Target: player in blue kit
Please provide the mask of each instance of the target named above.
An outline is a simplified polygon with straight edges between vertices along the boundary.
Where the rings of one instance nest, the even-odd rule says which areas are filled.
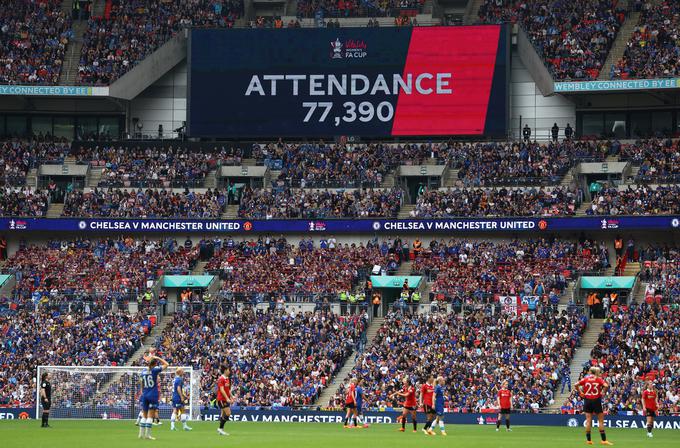
[[[354,420],[355,428],[368,428],[369,425],[363,421],[362,411],[363,401],[363,395],[364,391],[361,385],[363,381],[360,378],[356,380],[355,396],[356,398],[356,406],[354,410],[355,419]]]
[[[431,428],[438,424],[441,432],[441,435],[446,436],[447,434],[445,428],[443,419],[445,398],[444,391],[444,378],[440,376],[437,379],[437,383],[434,390],[434,409],[436,417],[433,423],[432,422]]]
[[[151,440],[156,440],[151,435],[151,431],[153,419],[158,417],[158,408],[160,391],[160,387],[158,377],[161,371],[167,368],[169,364],[161,358],[151,354],[145,358],[148,363],[148,369],[141,374],[142,388],[142,396],[141,400],[143,417],[140,424],[139,437]]]
[[[187,425],[187,416],[184,412],[185,405],[188,400],[184,390],[184,371],[181,367],[175,371],[176,375],[173,384],[172,401],[171,430],[175,430],[175,421],[181,421],[184,431],[190,431],[193,429]]]

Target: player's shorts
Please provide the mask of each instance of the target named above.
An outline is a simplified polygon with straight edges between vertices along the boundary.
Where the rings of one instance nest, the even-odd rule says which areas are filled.
[[[230,403],[226,401],[217,401],[217,405],[219,409],[225,409],[230,408]]]
[[[184,402],[183,402],[180,400],[173,400],[172,403],[172,408],[175,409],[183,409],[185,406]]]
[[[357,413],[359,414],[363,413],[362,412],[363,403],[357,403],[356,408]]]
[[[143,396],[141,400],[141,404],[143,412],[147,412],[150,410],[154,410],[158,409],[159,402],[158,398],[154,397],[147,397]]]
[[[345,408],[348,409],[354,409],[356,408],[356,404],[352,402],[353,403],[345,403]]]
[[[586,413],[598,414],[603,413],[602,401],[601,398],[593,399],[589,399],[585,398],[584,401],[583,411]]]
[[[404,410],[411,411],[416,411],[417,409],[417,407],[415,406],[404,406]]]
[[[504,415],[508,415],[511,414],[511,409],[509,408],[501,408],[500,410],[500,414]]]
[[[424,403],[423,410],[426,414],[434,413],[434,409],[433,406],[432,406],[425,404]]]
[[[41,405],[44,411],[49,411],[51,407],[51,402],[52,401],[48,400],[41,399]]]
[[[658,416],[656,414],[657,411],[648,409],[645,409],[645,413],[647,417],[654,417]]]
[[[434,412],[438,417],[442,417],[444,413],[444,408],[443,406],[439,407],[440,406],[435,406]]]

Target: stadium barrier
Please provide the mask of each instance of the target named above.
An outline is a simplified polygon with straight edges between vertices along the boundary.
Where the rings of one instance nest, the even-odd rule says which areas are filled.
[[[300,423],[320,423],[341,424],[344,417],[344,412],[338,411],[273,410],[249,410],[234,408],[232,412],[232,419],[236,422],[277,422]],[[512,423],[516,426],[555,426],[584,427],[585,416],[581,414],[540,414],[519,413],[512,415]],[[463,413],[444,413],[445,424],[462,424],[495,425],[497,414]],[[605,426],[609,428],[641,429],[646,427],[645,417],[641,415],[612,415],[605,417]],[[392,410],[382,412],[364,412],[364,419],[369,424],[395,424],[400,413]],[[30,418],[32,409],[24,408],[0,408],[0,419],[23,419]],[[655,428],[662,429],[680,430],[680,416],[658,416],[655,421]],[[99,407],[100,418],[117,419],[119,415],[126,414],[127,408],[113,407]],[[201,421],[217,421],[219,417],[219,409],[201,409]],[[73,409],[69,413],[69,418],[92,418],[91,409]],[[170,407],[161,407],[161,418],[166,419],[170,416]],[[425,415],[419,412],[417,420],[421,423],[425,422]]]
[[[466,232],[499,233],[508,232],[519,233],[559,231],[632,230],[676,230],[680,228],[680,215],[662,215],[658,216],[613,216],[496,218],[407,219],[318,219],[314,220],[296,219],[249,220],[241,219],[230,220],[212,219],[132,219],[64,218],[56,219],[34,218],[0,218],[0,231],[25,233],[42,231],[59,232],[110,232],[143,233],[163,232],[168,233],[226,233],[233,234],[263,233],[338,234],[371,233],[378,232],[408,234]]]

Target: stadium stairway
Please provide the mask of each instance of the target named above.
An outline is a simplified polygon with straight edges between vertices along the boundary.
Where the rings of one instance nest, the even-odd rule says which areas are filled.
[[[459,180],[458,176],[459,174],[459,170],[457,169],[448,169],[445,176],[443,180],[443,186],[446,187],[454,187]]]
[[[603,328],[604,319],[590,319],[586,330],[581,340],[581,346],[576,351],[570,365],[570,373],[572,388],[579,379],[580,375],[583,370],[583,365],[591,360],[591,352],[596,343]],[[570,394],[566,389],[564,393],[560,393],[561,383],[555,393],[554,402],[550,405],[548,409],[554,411],[559,411],[561,407]]]
[[[237,219],[238,215],[239,205],[233,204],[231,205],[227,205],[226,209],[222,215],[222,219]]]
[[[83,44],[83,40],[84,34],[87,28],[87,21],[74,21],[72,25],[72,29],[74,36],[69,42],[66,49],[66,54],[63,63],[59,79],[59,84],[71,86],[76,85],[78,74],[78,70]]]
[[[340,385],[349,375],[355,366],[356,364],[356,351],[353,351],[348,357],[344,364],[325,389],[324,389],[315,402],[315,406],[326,407],[330,399],[337,391]],[[368,341],[367,348],[371,346],[385,318],[375,318],[370,322],[366,332],[366,336]]]
[[[61,217],[62,213],[63,213],[64,205],[63,203],[50,203],[46,214],[46,218],[57,218]]]
[[[204,273],[205,267],[209,262],[210,261],[199,261],[192,270],[191,273],[193,275],[201,275]]]
[[[413,262],[409,260],[404,262],[400,265],[396,275],[401,276],[410,276],[412,271],[413,263]]]
[[[395,174],[393,172],[389,172],[391,173],[386,174],[381,184],[381,188],[393,188],[396,184]]]
[[[564,291],[560,297],[559,305],[567,305],[573,295],[577,283],[581,279],[577,277],[577,278],[569,282],[567,286]]]
[[[27,174],[26,179],[26,184],[28,187],[37,188],[37,168],[31,168]]]
[[[217,188],[217,170],[215,169],[216,170],[211,170],[206,176],[204,180],[203,187],[206,188]]]
[[[101,180],[103,168],[93,168],[91,166],[86,177],[86,185],[91,188],[96,188]]]
[[[398,217],[399,219],[403,219],[410,218],[410,213],[414,208],[415,210],[415,204],[403,204],[399,212]]]
[[[640,12],[629,11],[628,15],[620,28],[601,70],[598,77],[599,80],[607,80],[611,79],[611,67],[622,58],[627,47],[627,44],[631,37],[638,23],[640,15]]]
[[[481,6],[484,2],[484,0],[468,0],[468,2],[463,20],[463,25],[472,25],[477,23],[479,19],[479,10]]]

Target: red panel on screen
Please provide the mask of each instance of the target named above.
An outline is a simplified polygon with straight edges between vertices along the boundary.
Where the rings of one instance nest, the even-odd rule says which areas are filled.
[[[410,96],[400,92],[391,135],[444,135],[448,134],[469,135],[483,135],[494,72],[501,26],[475,26],[473,27],[445,28],[414,27],[412,33],[403,75],[410,73],[415,77],[423,73],[453,73],[450,85],[454,91],[450,94],[420,94],[414,89]]]

